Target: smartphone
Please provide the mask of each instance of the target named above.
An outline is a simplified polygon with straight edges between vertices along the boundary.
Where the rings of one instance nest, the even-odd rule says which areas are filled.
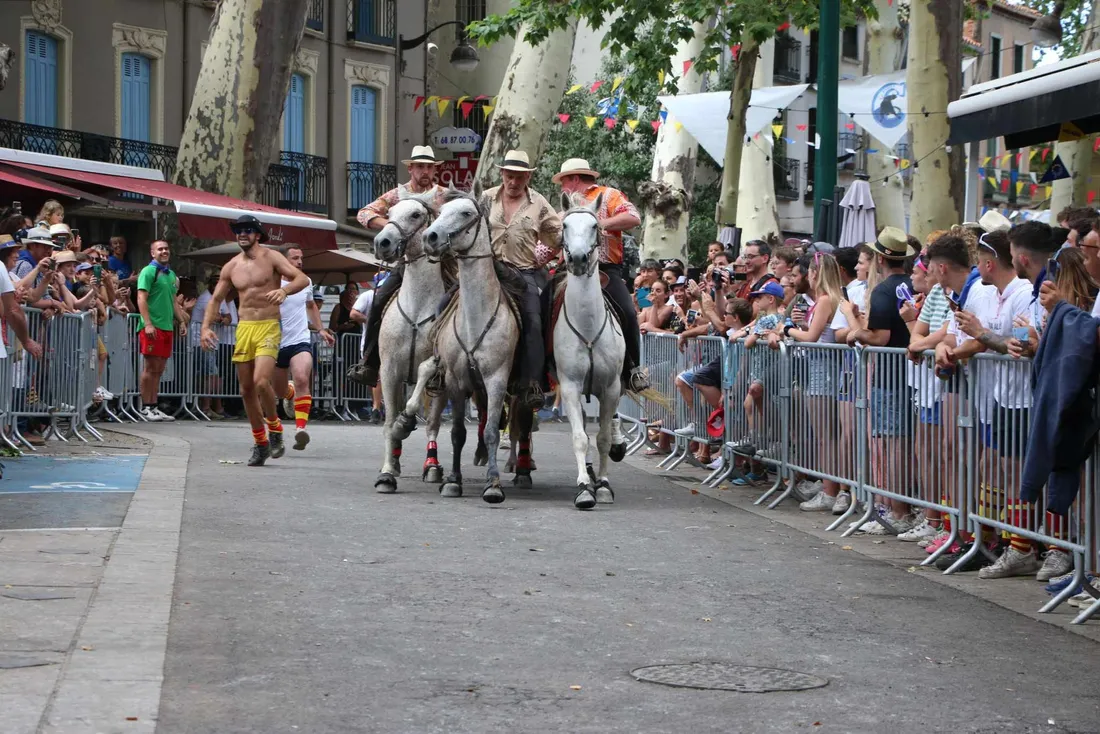
[[[738,282],[742,282],[747,281],[748,277],[748,273],[738,272],[732,272],[730,277],[731,281]]]
[[[15,213],[18,214],[22,213],[21,206],[21,201],[12,201],[12,207]]]
[[[842,293],[842,297],[844,301],[850,301],[850,298],[846,286],[842,286],[841,293]]]
[[[948,298],[947,303],[949,310],[953,312],[959,312],[961,307],[958,302],[953,298]]]
[[[94,278],[98,281],[102,281],[102,265],[96,263],[93,267],[93,274]]]
[[[701,279],[702,273],[703,272],[700,268],[696,267],[691,267],[687,269],[685,275],[689,281],[694,281],[698,283]]]
[[[699,315],[699,311],[695,309],[689,309],[686,314],[686,317],[689,324],[693,324],[697,319]]]
[[[722,278],[722,268],[714,268],[711,273],[712,281],[715,288],[721,287],[723,279]]]
[[[1047,260],[1046,269],[1046,277],[1045,279],[1051,282],[1055,282],[1060,271],[1060,265],[1056,258],[1052,258]]]
[[[651,292],[650,287],[638,287],[635,292],[636,297],[639,307],[644,308],[651,306],[652,302],[649,297]]]
[[[79,237],[79,229],[77,228],[71,228],[71,232],[73,239]]]
[[[895,292],[900,307],[902,303],[907,303],[911,305],[915,305],[915,299],[909,287],[904,282],[896,287]]]

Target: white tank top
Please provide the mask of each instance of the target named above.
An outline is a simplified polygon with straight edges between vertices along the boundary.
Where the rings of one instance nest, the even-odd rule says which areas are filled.
[[[294,294],[287,296],[286,300],[280,305],[280,315],[282,336],[280,346],[281,348],[311,342],[307,312],[308,300],[312,298],[313,287],[311,280],[309,286]],[[281,284],[284,288],[290,281],[283,280]]]

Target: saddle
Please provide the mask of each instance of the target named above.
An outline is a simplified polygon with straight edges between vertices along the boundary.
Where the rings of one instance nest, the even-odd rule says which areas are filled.
[[[552,280],[550,286],[553,296],[551,304],[551,311],[549,320],[544,332],[546,351],[549,360],[553,360],[553,334],[563,305],[567,284],[566,273],[557,273]],[[605,290],[609,281],[606,273],[600,272],[599,277],[605,304],[610,308],[621,332],[622,328],[623,317],[616,303],[607,294]]]

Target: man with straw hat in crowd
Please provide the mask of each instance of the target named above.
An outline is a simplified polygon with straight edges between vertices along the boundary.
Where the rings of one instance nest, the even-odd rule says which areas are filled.
[[[571,196],[575,204],[588,204],[602,195],[601,205],[597,215],[602,236],[599,246],[600,269],[608,278],[606,291],[616,305],[622,323],[626,346],[623,374],[624,387],[631,392],[639,393],[649,388],[648,377],[640,359],[640,333],[633,301],[623,279],[623,232],[639,226],[641,221],[637,208],[628,200],[624,193],[611,187],[596,184],[600,174],[592,169],[586,159],[575,158],[564,161],[558,174],[553,176],[552,181],[560,185],[562,192]]]
[[[547,264],[557,256],[561,246],[562,222],[557,212],[544,197],[529,186],[534,169],[526,152],[511,149],[497,166],[501,173],[503,185],[488,189],[482,194],[481,208],[488,211],[488,227],[495,259],[515,269],[526,285],[520,304],[523,335],[519,368],[520,399],[533,409],[541,408],[543,403],[542,381],[545,374],[545,343],[543,337],[543,320],[542,295],[548,287]]]
[[[358,212],[357,219],[362,226],[375,232],[379,231],[389,223],[387,216],[389,209],[399,201],[401,193],[420,194],[434,191],[437,204],[442,204],[445,189],[434,182],[437,170],[442,161],[436,159],[433,149],[429,146],[414,146],[410,157],[402,161],[410,175],[410,180],[385,193]],[[372,387],[377,386],[380,357],[378,349],[378,338],[383,314],[389,301],[399,289],[403,278],[404,263],[398,263],[381,286],[375,291],[367,322],[363,354],[360,364],[349,372],[349,377]]]

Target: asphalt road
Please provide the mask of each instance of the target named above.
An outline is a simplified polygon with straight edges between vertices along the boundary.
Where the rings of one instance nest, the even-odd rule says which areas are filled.
[[[545,426],[536,439],[535,489],[510,491],[505,504],[491,508],[478,497],[482,470],[467,467],[468,497],[445,501],[419,479],[423,432],[406,443],[406,473],[399,495],[373,493],[381,430],[363,426],[314,425],[314,443],[259,470],[220,461],[246,459],[250,437],[244,425],[154,427],[193,442],[158,731],[166,733],[295,732],[1080,732],[1100,732],[1100,646],[1079,637],[688,491],[627,463],[613,467],[617,504],[585,513],[572,509],[572,460],[563,426]],[[641,665],[712,660],[791,669],[828,678],[828,686],[806,692],[753,694],[671,688],[633,680],[628,672]],[[441,459],[449,463],[449,445],[441,443]]]

